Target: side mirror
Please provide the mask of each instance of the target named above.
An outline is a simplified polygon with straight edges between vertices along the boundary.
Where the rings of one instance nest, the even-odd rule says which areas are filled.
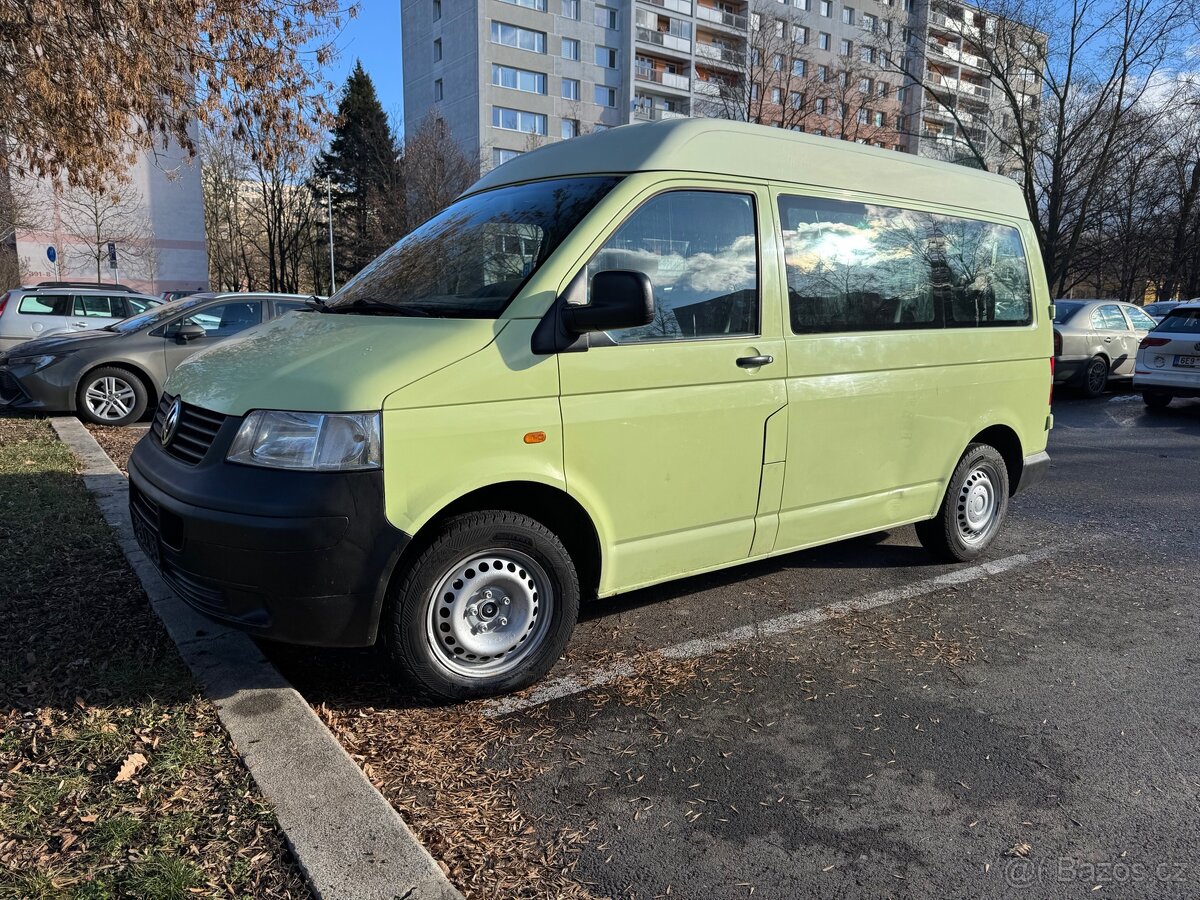
[[[181,326],[174,335],[179,343],[187,343],[204,337],[206,333],[203,327],[197,324],[189,323]]]
[[[640,326],[652,322],[654,318],[654,299],[651,281],[645,273],[629,270],[612,270],[596,273],[591,282],[591,302],[586,305],[565,304],[562,308],[563,325],[572,333],[580,334]]]

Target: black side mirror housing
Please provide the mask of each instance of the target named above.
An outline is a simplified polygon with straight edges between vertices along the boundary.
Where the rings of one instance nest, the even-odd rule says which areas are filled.
[[[581,334],[646,325],[654,320],[654,299],[651,281],[645,273],[628,270],[610,270],[597,273],[591,280],[591,302],[586,305],[565,304],[562,308],[562,321],[567,330],[575,334]]]
[[[181,343],[186,343],[204,337],[206,333],[203,327],[194,323],[190,323],[180,326],[175,335],[176,339]]]

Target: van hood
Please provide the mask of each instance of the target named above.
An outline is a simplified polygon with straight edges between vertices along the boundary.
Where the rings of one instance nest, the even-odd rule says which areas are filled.
[[[204,349],[180,364],[168,380],[164,391],[181,396],[185,402],[228,415],[241,416],[254,409],[277,409],[320,412],[367,411],[381,409],[385,396],[483,348],[493,341],[505,323],[494,320],[377,316],[299,312],[249,330],[244,336]]]

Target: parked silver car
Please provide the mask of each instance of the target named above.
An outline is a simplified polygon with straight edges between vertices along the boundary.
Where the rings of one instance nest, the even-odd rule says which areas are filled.
[[[1054,308],[1055,383],[1075,386],[1091,397],[1100,396],[1111,379],[1132,379],[1139,342],[1158,323],[1140,308],[1132,304],[1113,300],[1055,300]]]
[[[87,422],[121,426],[139,420],[158,399],[167,376],[186,358],[214,342],[227,340],[262,322],[306,307],[306,297],[255,293],[205,293],[166,303],[102,329],[26,342],[0,354],[0,408],[74,413]]]
[[[0,351],[8,349],[22,342],[53,334],[68,333],[106,327],[162,303],[160,298],[136,292],[124,285],[58,281],[16,288],[0,295]]]

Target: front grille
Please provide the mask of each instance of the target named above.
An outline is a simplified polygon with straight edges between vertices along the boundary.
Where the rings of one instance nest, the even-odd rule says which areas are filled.
[[[18,382],[6,369],[0,372],[0,403],[8,404],[27,399],[27,395]]]
[[[168,454],[190,465],[196,465],[204,458],[227,416],[184,403],[181,407],[178,426],[174,437],[165,449]],[[172,396],[164,394],[156,410],[150,432],[161,441],[161,430],[168,412],[175,400]]]

